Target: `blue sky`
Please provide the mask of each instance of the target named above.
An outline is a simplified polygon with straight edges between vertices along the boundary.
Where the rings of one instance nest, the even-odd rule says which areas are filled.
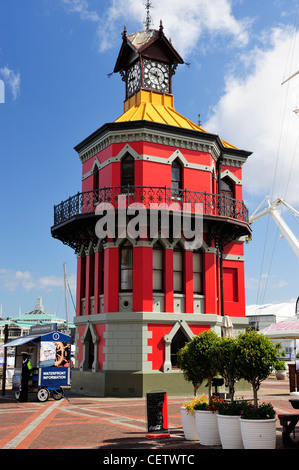
[[[51,237],[50,228],[53,223],[53,206],[81,189],[81,163],[73,147],[106,122],[111,122],[123,113],[124,85],[119,75],[107,76],[113,69],[121,43],[121,34],[125,24],[129,33],[142,29],[145,16],[145,0],[1,0],[0,5],[0,78],[4,84],[5,97],[0,95],[1,162],[0,181],[0,302],[4,317],[33,310],[37,297],[41,295],[46,311],[65,317],[63,290],[63,265],[64,261],[72,291],[75,296],[76,259],[72,250]],[[299,69],[298,38],[298,0],[190,0],[186,3],[179,0],[152,0],[151,16],[155,28],[163,20],[165,34],[172,39],[174,46],[190,66],[180,66],[174,78],[175,109],[196,123],[200,114],[203,128],[239,147],[254,152],[244,167],[244,199],[250,211],[254,211],[266,195],[283,197],[298,210],[299,206],[298,178],[299,164],[297,145],[299,118],[293,111],[298,107],[299,75],[282,87],[281,82]],[[266,217],[253,224],[253,239],[246,247],[246,304],[289,301],[299,295],[298,260],[285,240],[280,238],[273,220]],[[285,213],[285,217],[299,237],[298,223]],[[75,313],[69,298],[70,317]]]

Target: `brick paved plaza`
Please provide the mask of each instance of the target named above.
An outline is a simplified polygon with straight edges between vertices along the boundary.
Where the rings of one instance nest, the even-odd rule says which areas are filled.
[[[57,401],[50,399],[44,403],[37,402],[34,395],[29,395],[28,403],[20,403],[16,401],[12,392],[8,389],[4,396],[0,396],[0,449],[97,449],[115,451],[122,449],[136,450],[157,449],[161,451],[182,450],[187,451],[205,448],[199,442],[185,441],[181,422],[180,407],[185,397],[168,397],[168,422],[170,437],[162,439],[147,439],[146,399],[142,398],[123,399],[119,398],[98,398],[68,395],[68,400],[64,399]],[[259,395],[259,401],[270,401],[275,407],[277,413],[297,412],[291,407],[288,380],[277,380],[269,377],[262,385]],[[281,427],[278,420],[277,425],[277,449],[282,449],[281,434]],[[236,394],[245,398],[252,398],[252,392],[248,391]]]

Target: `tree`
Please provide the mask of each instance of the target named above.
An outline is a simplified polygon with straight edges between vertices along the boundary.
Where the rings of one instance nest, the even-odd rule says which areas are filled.
[[[177,354],[178,364],[179,368],[182,370],[183,374],[185,380],[192,383],[194,396],[196,396],[198,388],[200,387],[204,379],[205,378],[200,375],[200,371],[198,371],[190,346],[190,343],[187,343],[184,347],[179,350]]]
[[[266,379],[270,374],[277,359],[277,355],[276,350],[272,342],[265,336],[255,331],[250,331],[239,335],[237,339],[238,351],[237,366],[240,371],[240,378],[243,378],[249,382],[253,388],[254,398],[254,405],[258,407],[258,400],[257,393],[260,387],[262,381]]]
[[[178,359],[179,367],[182,369],[185,379],[199,386],[204,380],[208,379],[208,396],[210,401],[212,394],[212,383],[213,377],[218,373],[218,362],[217,358],[218,354],[218,349],[220,338],[217,334],[211,331],[206,331],[196,336],[183,348],[178,352]]]
[[[226,386],[229,388],[230,399],[232,403],[234,401],[235,385],[236,381],[241,375],[241,370],[239,370],[239,366],[238,355],[239,354],[238,343],[236,339],[232,337],[222,337],[219,346],[218,367],[220,375],[224,378]]]

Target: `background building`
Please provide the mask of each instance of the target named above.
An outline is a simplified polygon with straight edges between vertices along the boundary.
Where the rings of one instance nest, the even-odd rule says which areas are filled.
[[[4,342],[4,328],[7,323],[8,327],[8,339],[11,340],[17,337],[22,336],[29,334],[30,327],[38,323],[42,324],[51,323],[56,323],[58,331],[65,331],[67,328],[67,324],[66,319],[59,318],[54,314],[46,312],[42,303],[42,298],[38,296],[36,304],[33,310],[29,312],[23,314],[19,314],[18,317],[9,317],[6,319],[0,317],[0,341]],[[72,333],[73,338],[75,335],[75,330],[76,328],[74,322],[69,322],[68,326]]]
[[[295,318],[297,311],[298,300],[276,304],[254,305],[246,306],[246,314],[249,324],[249,328],[259,331],[261,331],[273,324],[285,321],[286,320]],[[280,342],[288,357],[294,359],[294,352],[297,347],[294,339],[273,339],[273,342]]]

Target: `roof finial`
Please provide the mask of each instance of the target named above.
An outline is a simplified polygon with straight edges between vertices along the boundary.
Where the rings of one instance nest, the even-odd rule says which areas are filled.
[[[147,0],[146,4],[144,4],[146,8],[147,15],[146,16],[146,20],[145,18],[144,22],[146,29],[146,31],[149,31],[152,23],[152,19],[150,15],[150,8],[152,8],[152,4],[151,4],[150,0]]]

